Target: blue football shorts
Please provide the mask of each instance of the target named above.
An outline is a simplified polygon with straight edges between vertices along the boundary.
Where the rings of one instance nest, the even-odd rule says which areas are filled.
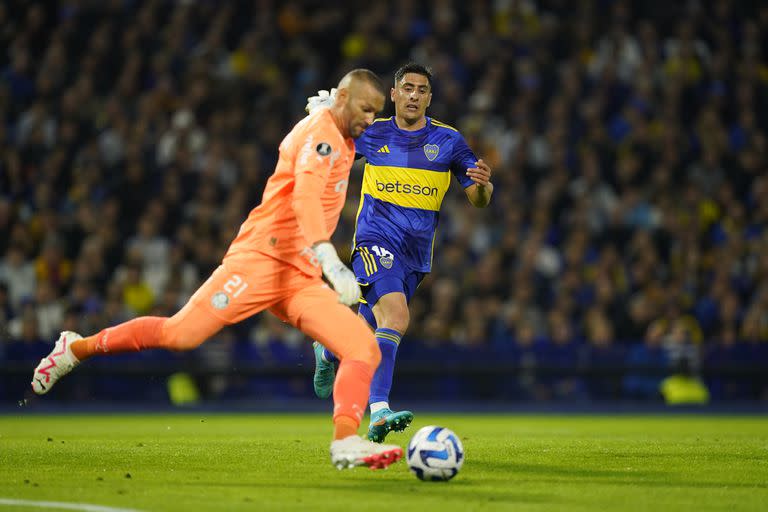
[[[352,256],[352,267],[362,291],[362,300],[358,311],[367,320],[369,324],[375,327],[376,323],[371,309],[378,301],[380,297],[388,293],[399,292],[404,294],[408,304],[426,273],[411,270],[403,258],[391,251],[382,243],[377,242],[370,244],[361,244],[356,247]]]

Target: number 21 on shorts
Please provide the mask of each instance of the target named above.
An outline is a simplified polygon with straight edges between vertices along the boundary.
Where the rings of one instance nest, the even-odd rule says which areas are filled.
[[[232,298],[236,298],[248,287],[248,283],[244,282],[242,278],[238,274],[233,274],[229,280],[224,284],[224,290],[232,296]]]

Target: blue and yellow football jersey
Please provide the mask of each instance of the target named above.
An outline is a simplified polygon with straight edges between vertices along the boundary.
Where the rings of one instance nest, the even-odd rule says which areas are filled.
[[[428,117],[425,128],[415,131],[406,131],[397,127],[394,117],[376,120],[356,142],[356,152],[367,159],[364,170],[361,200],[357,215],[353,251],[361,247],[368,247],[380,243],[403,259],[400,263],[417,272],[430,272],[432,253],[441,204],[451,182],[452,173],[465,189],[474,182],[466,176],[466,168],[474,167],[477,158],[456,129]]]

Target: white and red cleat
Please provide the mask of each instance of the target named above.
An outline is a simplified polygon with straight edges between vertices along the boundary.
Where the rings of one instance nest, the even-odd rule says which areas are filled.
[[[400,446],[374,443],[355,435],[339,440],[335,440],[330,444],[331,463],[339,469],[351,468],[357,466],[366,466],[372,469],[384,469],[403,458],[403,450]]]
[[[34,392],[39,395],[47,393],[58,380],[72,370],[80,362],[71,351],[71,343],[82,338],[79,334],[71,331],[63,331],[56,342],[54,348],[49,355],[42,359],[34,372],[31,384]]]

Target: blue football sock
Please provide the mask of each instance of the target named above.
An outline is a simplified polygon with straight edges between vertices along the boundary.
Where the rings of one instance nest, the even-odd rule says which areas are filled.
[[[378,328],[375,332],[381,353],[382,357],[381,362],[374,375],[371,385],[369,403],[383,402],[387,402],[392,385],[393,374],[397,350],[401,338],[401,334],[394,330],[386,328]]]

